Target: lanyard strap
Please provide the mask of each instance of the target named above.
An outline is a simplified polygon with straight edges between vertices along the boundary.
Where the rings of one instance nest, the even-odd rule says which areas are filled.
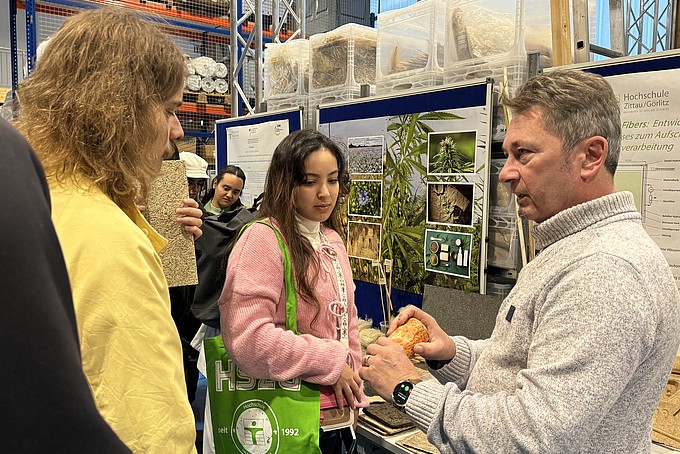
[[[340,340],[346,348],[349,348],[349,331],[348,310],[347,291],[346,284],[340,263],[338,259],[337,254],[324,234],[320,232],[324,245],[324,249],[326,253],[331,259],[336,276],[336,281],[338,286],[341,321],[340,326]]]

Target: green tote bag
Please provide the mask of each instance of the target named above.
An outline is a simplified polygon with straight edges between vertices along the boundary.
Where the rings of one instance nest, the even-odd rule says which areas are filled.
[[[303,453],[317,454],[321,452],[319,448],[320,413],[320,399],[319,386],[296,379],[280,382],[269,379],[260,379],[249,377],[229,357],[224,347],[221,336],[204,339],[209,395],[216,454],[278,454]],[[298,334],[296,318],[297,296],[290,258],[280,232],[270,223],[258,220],[245,225],[244,229],[255,222],[267,225],[274,230],[283,256],[286,294],[286,329]]]

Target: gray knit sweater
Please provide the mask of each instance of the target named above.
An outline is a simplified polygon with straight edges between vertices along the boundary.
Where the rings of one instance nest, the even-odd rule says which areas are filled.
[[[540,254],[521,271],[515,287],[501,305],[491,339],[476,341],[454,336],[458,353],[450,363],[432,373],[442,384],[433,379],[416,385],[406,407],[407,413],[441,452],[510,453],[649,453],[651,444],[651,419],[667,380],[680,340],[680,296],[669,267],[660,250],[643,229],[630,192],[615,193],[566,210],[536,226],[533,232]]]

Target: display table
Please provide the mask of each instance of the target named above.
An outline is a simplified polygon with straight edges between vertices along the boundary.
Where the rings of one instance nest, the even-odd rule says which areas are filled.
[[[391,436],[384,436],[377,433],[359,422],[356,433],[357,437],[358,454],[383,454],[387,453],[400,454],[413,454],[415,453],[401,446],[397,445],[397,441],[407,438],[416,433],[420,429],[410,429]],[[652,443],[650,453],[653,454],[678,454],[680,451],[654,443]]]
[[[358,450],[358,454],[379,454],[383,453],[406,454],[412,454],[414,452],[396,444],[397,441],[407,437],[418,431],[419,429],[412,428],[394,435],[385,436],[381,435],[359,422],[356,430]]]

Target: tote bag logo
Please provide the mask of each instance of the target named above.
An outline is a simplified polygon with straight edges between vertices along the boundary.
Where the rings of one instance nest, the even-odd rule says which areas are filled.
[[[266,402],[257,399],[253,399],[244,402],[236,408],[232,421],[232,439],[241,454],[274,454],[278,452],[279,444],[279,428],[277,419],[272,409]]]

